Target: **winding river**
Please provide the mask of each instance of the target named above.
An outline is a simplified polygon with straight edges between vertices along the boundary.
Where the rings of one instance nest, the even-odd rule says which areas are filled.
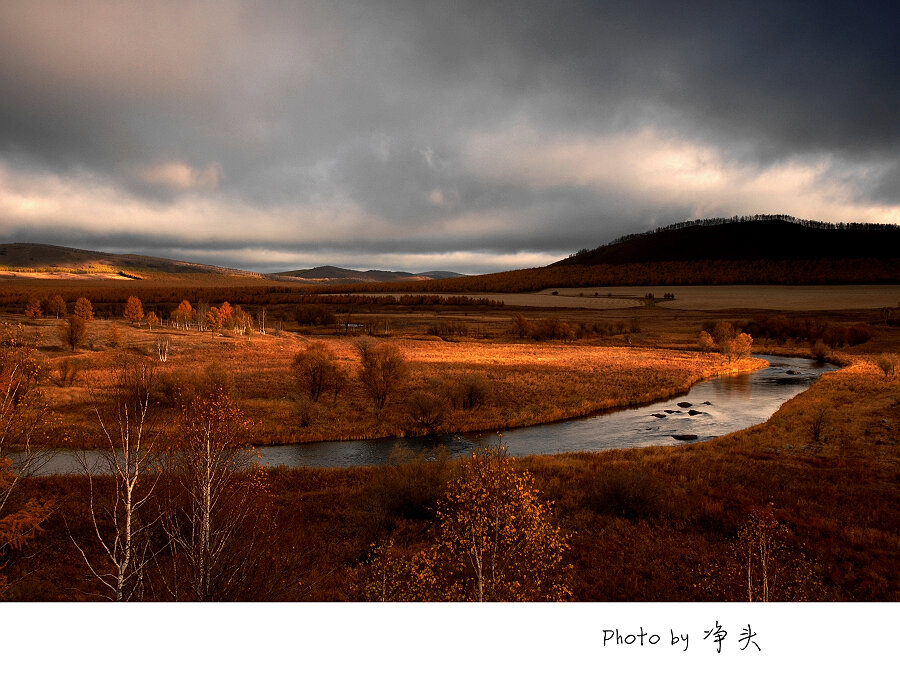
[[[716,377],[696,384],[686,395],[640,407],[622,409],[575,419],[503,431],[502,440],[510,455],[517,456],[660,445],[671,445],[710,439],[764,422],[787,400],[809,388],[823,373],[837,369],[831,364],[820,364],[810,359],[759,355],[770,363],[769,367],[746,374]],[[498,443],[498,433],[466,434],[356,441],[322,442],[261,448],[262,462],[272,466],[311,467],[335,467],[382,464],[388,461],[392,450],[397,447],[419,452],[431,453],[441,444],[454,454],[470,452],[474,447]]]
[[[710,439],[764,422],[787,400],[807,389],[823,374],[838,368],[829,364],[820,364],[810,359],[759,355],[770,363],[768,367],[746,374],[716,377],[696,384],[686,395],[639,407],[622,409],[575,419],[504,431],[501,439],[511,455],[516,456],[660,445],[674,445]],[[498,443],[498,433],[475,433],[375,440],[318,442],[259,448],[261,463],[271,466],[304,467],[340,467],[383,464],[389,461],[392,451],[397,447],[418,453],[433,454],[441,445],[453,454],[468,454],[474,447]],[[59,452],[40,468],[39,474],[81,473],[80,465],[73,453]],[[88,452],[88,459],[95,462],[97,457]]]

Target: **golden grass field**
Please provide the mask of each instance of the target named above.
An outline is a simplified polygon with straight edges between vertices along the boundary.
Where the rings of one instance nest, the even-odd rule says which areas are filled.
[[[390,397],[384,410],[376,414],[356,379],[360,365],[354,337],[302,336],[286,332],[246,337],[162,328],[133,327],[126,321],[91,321],[87,346],[73,354],[58,345],[55,320],[39,319],[23,325],[25,340],[38,339],[52,374],[62,361],[75,360],[81,369],[74,384],[62,387],[48,381],[42,387],[66,437],[88,446],[97,440],[93,411],[95,395],[109,385],[111,368],[119,352],[142,354],[158,361],[157,342],[169,341],[167,362],[157,362],[158,379],[198,380],[212,367],[225,375],[239,403],[253,422],[252,442],[262,444],[398,436],[425,431],[456,432],[503,429],[565,419],[622,406],[650,402],[684,392],[698,380],[718,374],[748,370],[765,365],[761,360],[747,359],[727,364],[720,355],[651,348],[552,343],[516,343],[467,340],[452,342],[430,337],[392,338],[409,364],[409,376]],[[349,382],[335,399],[328,395],[316,404],[299,403],[300,393],[290,372],[291,360],[313,340],[323,343],[334,353]],[[423,430],[411,422],[405,403],[417,391],[446,397],[446,388],[467,375],[479,375],[490,386],[484,404],[473,410],[447,409],[437,425]],[[120,332],[123,344],[119,349],[103,345],[113,323]]]
[[[470,374],[489,382],[487,401],[475,410],[448,409],[432,431],[488,430],[538,423],[675,395],[705,376],[759,366],[757,358],[728,365],[719,354],[699,354],[696,340],[702,325],[721,320],[752,322],[759,314],[780,315],[803,324],[866,325],[872,335],[867,342],[833,349],[827,357],[844,365],[783,405],[768,422],[706,442],[687,445],[520,458],[516,465],[533,473],[540,496],[552,502],[553,522],[568,536],[571,597],[591,601],[747,601],[746,567],[740,552],[741,532],[754,515],[765,511],[778,525],[771,598],[779,600],[892,601],[900,600],[900,374],[889,375],[875,365],[881,354],[900,354],[900,328],[888,317],[896,315],[898,288],[609,288],[635,298],[641,306],[606,308],[522,307],[529,322],[558,317],[574,326],[595,321],[638,323],[640,330],[567,342],[513,338],[508,330],[519,310],[514,307],[373,307],[354,314],[356,321],[390,323],[390,338],[409,363],[409,376],[377,415],[355,376],[361,366],[353,337],[339,336],[337,326],[286,326],[291,330],[251,337],[131,326],[125,319],[91,321],[88,344],[74,354],[60,346],[55,319],[25,319],[20,313],[0,315],[27,342],[35,342],[51,373],[65,360],[78,360],[82,369],[72,385],[40,384],[53,412],[45,440],[50,447],[97,447],[94,400],[110,383],[110,368],[122,352],[156,358],[157,340],[169,340],[169,360],[157,363],[160,381],[191,384],[209,373],[228,384],[251,423],[252,441],[258,445],[327,439],[384,437],[423,432],[409,417],[407,404],[418,392],[435,393]],[[436,541],[436,505],[458,469],[452,464],[399,458],[392,465],[343,469],[272,469],[266,474],[272,515],[266,554],[258,558],[259,582],[236,597],[248,600],[362,600],[372,576],[372,546],[391,543],[398,559],[408,558]],[[55,510],[27,547],[5,553],[8,598],[22,600],[89,600],[96,589],[72,549],[72,537],[94,540],[86,510],[91,488],[107,490],[107,482],[68,475],[26,479],[11,502],[14,509],[32,498],[52,498]],[[328,394],[316,405],[299,402],[289,363],[310,341],[320,341],[334,352],[349,382],[335,400]],[[754,339],[756,352],[811,355],[808,341]],[[436,321],[466,322],[470,336],[433,337],[426,333]],[[559,289],[559,295],[538,294],[549,302],[590,300],[585,289]],[[675,292],[676,300],[648,304],[639,300],[644,292]],[[113,323],[124,343],[113,349],[105,344]],[[174,426],[178,409],[159,397]],[[261,581],[284,579],[284,583],[259,590]]]

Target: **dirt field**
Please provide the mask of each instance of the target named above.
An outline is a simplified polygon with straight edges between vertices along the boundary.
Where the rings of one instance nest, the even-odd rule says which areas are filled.
[[[900,286],[893,285],[827,286],[749,286],[680,286],[608,287],[570,289],[548,289],[536,294],[542,299],[549,294],[551,302],[556,302],[560,306],[585,306],[584,302],[590,302],[588,295],[599,294],[600,298],[610,293],[615,297],[625,295],[642,297],[651,292],[658,299],[663,297],[665,293],[675,293],[675,300],[661,302],[660,306],[676,309],[699,310],[751,309],[787,311],[822,311],[867,309],[898,306],[900,302]]]
[[[641,307],[646,304],[645,295],[652,293],[660,306],[674,309],[699,310],[747,309],[754,310],[799,311],[858,310],[900,306],[900,286],[890,285],[796,286],[749,286],[652,286],[628,287],[549,288],[535,293],[473,293],[469,296],[503,302],[505,307],[524,307],[554,309],[568,308],[605,310]],[[665,293],[675,293],[675,300],[663,300]],[[386,293],[369,293],[370,297],[392,295]]]

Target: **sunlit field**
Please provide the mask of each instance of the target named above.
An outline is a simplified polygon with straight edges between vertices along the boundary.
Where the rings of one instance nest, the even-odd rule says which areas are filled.
[[[720,355],[660,349],[557,343],[500,343],[472,340],[446,341],[430,336],[395,338],[344,337],[291,334],[239,336],[230,331],[202,332],[169,328],[132,327],[127,321],[91,321],[85,347],[72,352],[59,345],[55,320],[39,319],[22,324],[22,340],[39,343],[50,377],[41,388],[58,421],[48,432],[51,445],[89,447],[99,442],[94,410],[97,395],[110,385],[116,359],[124,353],[148,357],[155,363],[160,405],[176,410],[179,390],[209,374],[222,379],[253,423],[250,440],[257,445],[324,440],[355,439],[512,428],[580,416],[593,412],[663,399],[686,391],[695,381],[718,374],[751,370],[765,363],[752,358],[728,363]],[[360,360],[357,344],[368,339],[374,344],[388,342],[397,346],[408,365],[408,373],[388,395],[384,408],[376,411],[357,382]],[[333,354],[347,381],[337,395],[330,394],[312,404],[291,374],[292,358],[312,343],[322,344]],[[451,403],[453,387],[468,378],[479,384],[478,399],[464,409]],[[439,405],[435,417],[421,420],[409,408],[409,400],[418,393],[433,397]],[[58,382],[59,369],[72,366],[78,371],[71,383]],[[114,324],[122,339],[119,348],[106,346],[109,330]],[[166,345],[165,363],[160,360],[159,349]]]
[[[701,334],[726,321],[751,334],[754,352],[816,357],[843,365],[788,402],[767,423],[714,440],[682,447],[650,448],[509,459],[510,495],[542,543],[528,559],[546,569],[530,583],[486,585],[489,598],[619,601],[796,600],[896,601],[900,596],[900,414],[897,364],[900,310],[888,286],[854,304],[851,290],[835,295],[838,309],[812,309],[827,298],[832,288],[619,288],[620,304],[594,308],[510,305],[418,306],[345,300],[344,305],[292,304],[293,295],[235,286],[204,289],[209,296],[237,293],[270,301],[267,333],[219,328],[202,331],[124,319],[124,296],[114,286],[98,289],[105,317],[89,321],[84,339],[73,349],[62,342],[57,318],[24,316],[24,301],[1,316],[10,354],[27,351],[37,365],[33,382],[48,413],[32,443],[63,451],[104,447],[97,411],[113,396],[122,359],[153,365],[153,386],[148,390],[161,456],[185,446],[197,428],[196,403],[214,390],[231,402],[208,410],[241,431],[243,446],[514,428],[672,397],[705,377],[755,369],[763,361],[704,351]],[[179,598],[269,600],[461,600],[475,596],[448,543],[448,499],[464,499],[468,463],[397,453],[386,466],[339,469],[267,469],[235,474],[232,494],[243,494],[227,559],[241,566],[241,580],[210,591],[180,589]],[[7,511],[30,513],[40,525],[19,548],[5,547],[2,584],[7,599],[91,600],[107,592],[87,570],[75,542],[93,561],[103,558],[91,512],[91,487],[98,503],[108,503],[115,483],[110,478],[67,475],[24,479],[12,490]],[[172,600],[173,571],[189,559],[161,546],[134,597]],[[365,383],[365,353],[393,354],[403,365],[378,403]],[[177,473],[165,472],[146,503],[148,521],[165,523],[179,497]],[[297,355],[318,353],[332,366],[333,377],[315,397],[295,367]],[[554,302],[591,301],[602,289],[559,289],[536,295]],[[159,291],[154,307],[171,306],[192,291],[176,285]],[[766,562],[746,552],[762,541],[772,550]],[[168,535],[161,523],[150,530],[150,541],[162,546]],[[112,535],[115,522],[101,515],[99,531]],[[739,308],[741,301],[771,303],[770,307]],[[803,310],[781,309],[789,302],[805,302]],[[247,311],[257,316],[259,308],[244,299]]]

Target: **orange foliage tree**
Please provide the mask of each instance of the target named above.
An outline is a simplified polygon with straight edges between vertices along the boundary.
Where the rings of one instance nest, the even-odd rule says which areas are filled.
[[[43,313],[40,300],[36,297],[31,297],[28,302],[25,309],[25,315],[30,318],[40,318]]]
[[[550,520],[550,504],[541,500],[529,472],[516,470],[515,460],[507,455],[504,446],[478,450],[461,465],[461,474],[450,486],[437,511],[442,549],[448,561],[448,570],[454,581],[450,587],[448,600],[503,601],[516,600],[534,601],[563,600],[571,595],[564,578],[563,556],[568,548],[567,538]]]
[[[218,309],[219,328],[232,329],[235,327],[235,321],[233,307],[225,300]]]
[[[434,546],[420,551],[409,558],[397,557],[390,544],[375,549],[365,593],[367,599],[466,601],[556,601],[569,599],[571,595],[568,579],[571,569],[563,560],[569,546],[568,539],[551,520],[549,503],[541,499],[528,472],[516,469],[515,460],[507,455],[504,446],[481,448],[460,464],[457,478],[451,482],[437,506],[438,540]]]
[[[41,375],[42,366],[34,349],[22,346],[15,337],[8,333],[0,339],[0,572],[4,567],[4,558],[10,551],[19,549],[39,532],[41,523],[50,515],[53,501],[33,499],[13,509],[12,494],[18,484],[45,461],[47,456],[35,450],[34,441],[48,409],[35,385]],[[6,578],[0,573],[0,596],[4,593],[7,586]],[[10,454],[12,450],[17,452],[15,465]]]
[[[84,297],[81,297],[76,300],[75,306],[73,310],[73,314],[85,321],[91,321],[94,317],[91,301]]]
[[[188,300],[184,299],[171,314],[170,318],[177,328],[183,329],[187,329],[190,323],[196,319],[196,312],[193,308]]]
[[[123,316],[130,321],[132,325],[144,318],[144,311],[140,299],[131,295],[127,300]]]

